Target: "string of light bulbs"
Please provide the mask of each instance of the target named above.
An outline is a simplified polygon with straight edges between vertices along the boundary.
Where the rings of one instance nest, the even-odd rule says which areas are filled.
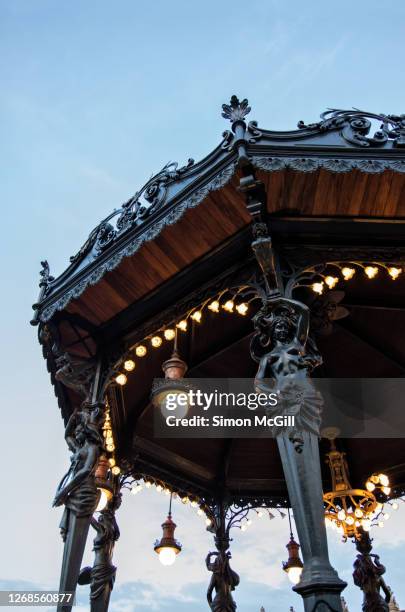
[[[207,515],[205,508],[205,504],[195,496],[191,495],[180,495],[175,491],[171,490],[165,483],[145,478],[142,482],[139,480],[132,482],[129,488],[132,495],[137,495],[146,489],[150,489],[154,488],[157,493],[162,494],[168,497],[179,498],[182,504],[187,505],[196,509],[196,514],[203,518],[206,527],[208,528],[212,525],[212,521]],[[270,521],[276,518],[276,512],[283,520],[287,514],[280,508],[271,508],[263,507],[250,508],[250,512],[255,514],[257,518],[261,519],[267,515]],[[247,515],[239,527],[243,533],[252,525],[254,519]]]
[[[359,270],[359,269],[363,271],[366,277],[370,280],[375,279],[381,270],[387,271],[389,276],[393,281],[397,280],[403,271],[402,267],[387,264],[379,262],[373,262],[369,264],[366,264],[358,262],[348,262],[344,263],[336,262],[331,262],[326,265],[335,267],[339,269],[340,273],[340,277],[331,275],[332,274],[325,275],[321,273],[316,274],[324,280],[312,283],[311,288],[313,292],[322,295],[325,289],[325,286],[330,290],[334,289],[341,279],[346,282],[351,280]]]
[[[211,313],[218,314],[222,311],[229,314],[237,314],[240,316],[246,316],[249,310],[250,303],[259,297],[254,297],[244,301],[238,301],[238,297],[245,287],[241,287],[232,294],[230,289],[225,289],[218,294],[215,298],[210,298],[206,300],[199,306],[192,309],[186,314],[176,321],[172,321],[167,327],[162,327],[151,335],[147,336],[129,351],[123,362],[123,370],[118,373],[114,379],[118,385],[123,386],[128,382],[128,374],[134,371],[136,367],[136,362],[132,355],[134,353],[136,357],[142,359],[148,354],[148,345],[153,349],[157,349],[161,347],[164,341],[174,341],[176,334],[176,330],[186,333],[189,327],[190,320],[198,324],[202,322],[204,314],[204,309],[208,309]]]

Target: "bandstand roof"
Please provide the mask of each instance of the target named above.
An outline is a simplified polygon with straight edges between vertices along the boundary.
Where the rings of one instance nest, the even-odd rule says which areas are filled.
[[[60,348],[79,360],[91,360],[101,353],[118,361],[133,346],[241,279],[247,278],[256,268],[251,249],[251,220],[239,182],[248,163],[255,168],[257,178],[265,186],[272,239],[286,261],[300,267],[333,261],[374,261],[401,264],[405,255],[405,117],[358,112],[333,110],[323,114],[319,122],[284,132],[265,130],[252,121],[241,136],[228,129],[219,145],[200,162],[189,161],[184,167],[170,162],[127,201],[98,224],[65,271],[54,280],[44,262],[40,298],[35,307],[35,321],[56,331]],[[162,440],[154,439],[150,390],[153,378],[160,375],[162,361],[170,356],[171,347],[168,343],[139,360],[125,387],[110,390],[119,454],[137,470],[157,475],[174,486],[212,492],[221,478],[233,496],[272,496],[281,503],[286,499],[286,488],[275,442],[269,439],[258,440],[240,439]],[[387,276],[347,283],[339,298],[350,315],[334,323],[329,335],[319,336],[318,345],[325,362],[316,375],[331,377],[403,377],[405,372],[405,273],[394,282]],[[253,377],[257,366],[249,356],[249,343],[253,330],[249,317],[205,312],[203,323],[192,325],[187,333],[179,335],[180,349],[192,377]],[[405,487],[405,446],[402,439],[387,439],[371,448],[367,440],[342,440],[348,456],[353,484],[363,484],[371,471],[390,471],[399,495]],[[56,361],[51,351],[44,352],[65,421],[80,401],[78,394],[55,379]],[[241,159],[241,140],[246,154]]]

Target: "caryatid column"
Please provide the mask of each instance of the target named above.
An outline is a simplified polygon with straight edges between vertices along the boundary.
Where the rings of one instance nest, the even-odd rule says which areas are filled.
[[[116,573],[116,568],[112,562],[114,546],[120,535],[119,529],[116,521],[115,514],[121,503],[121,494],[117,491],[108,503],[106,508],[99,514],[98,519],[92,517],[91,524],[96,532],[93,545],[94,557],[93,567],[86,567],[81,570],[78,581],[79,584],[90,584],[90,608],[91,612],[107,612],[111,594],[114,585]]]
[[[314,342],[309,337],[309,309],[305,304],[279,295],[266,299],[261,309],[254,318],[256,333],[253,338],[251,347],[252,357],[260,363],[254,384],[258,392],[279,392],[278,406],[268,408],[269,416],[284,415],[295,415],[295,427],[275,431],[290,500],[293,511],[304,561],[304,566],[300,582],[293,589],[303,597],[305,612],[342,612],[340,593],[347,584],[338,577],[329,560],[325,522],[319,452],[319,430],[323,404],[321,395],[315,389],[310,378],[311,371],[322,362]]]
[[[372,553],[372,541],[368,532],[362,530],[359,539],[356,539],[356,547],[358,554],[354,563],[353,579],[355,585],[359,587],[363,592],[363,601],[362,610],[365,612],[389,612],[393,607],[389,605],[392,599],[392,592],[385,582],[383,576],[386,570],[378,555]],[[383,598],[380,591],[384,593]]]
[[[223,499],[218,499],[207,514],[211,520],[211,524],[207,529],[214,534],[214,540],[217,551],[208,553],[206,560],[207,569],[213,574],[207,591],[207,601],[212,612],[235,612],[237,608],[236,602],[234,601],[232,593],[238,585],[240,580],[238,574],[230,568],[230,562],[231,556],[230,549],[230,530],[235,523],[240,515],[245,516],[248,510],[240,509],[233,512]]]
[[[95,473],[103,446],[103,437],[101,433],[101,425],[104,414],[104,403],[91,404],[84,402],[79,410],[72,414],[66,427],[65,436],[68,446],[72,453],[70,468],[63,478],[58,487],[53,504],[55,506],[65,506],[60,526],[61,533],[64,544],[64,548],[59,593],[75,592],[91,520],[99,499],[100,493],[96,486]],[[67,603],[63,602],[58,605],[58,611],[67,612],[72,609],[72,602]]]

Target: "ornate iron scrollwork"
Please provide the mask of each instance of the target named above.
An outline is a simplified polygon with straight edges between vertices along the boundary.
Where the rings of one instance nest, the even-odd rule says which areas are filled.
[[[325,132],[330,130],[341,129],[341,134],[344,139],[351,144],[362,147],[376,147],[384,145],[389,139],[393,141],[395,147],[405,147],[405,115],[388,115],[371,113],[356,109],[350,110],[330,109],[321,114],[321,121],[313,124],[305,124],[302,120],[298,124],[298,128],[303,129],[316,130],[321,132]],[[380,129],[375,132],[373,136],[368,136],[372,125],[371,120],[381,121]]]

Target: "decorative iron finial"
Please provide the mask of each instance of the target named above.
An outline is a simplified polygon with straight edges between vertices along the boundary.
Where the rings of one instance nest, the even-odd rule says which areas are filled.
[[[48,287],[50,283],[54,280],[54,277],[50,275],[50,268],[49,264],[47,260],[43,260],[45,261],[41,261],[40,280],[39,286],[42,287]]]
[[[233,95],[230,100],[230,104],[223,104],[222,107],[223,110],[222,115],[225,119],[228,119],[233,123],[237,121],[243,121],[246,115],[250,112],[251,108],[248,104],[248,100],[245,98],[240,102],[237,96]]]
[[[50,267],[48,261],[44,260],[45,261],[41,261],[40,280],[39,284],[40,290],[39,296],[37,301],[32,307],[34,311],[34,315],[30,323],[30,324],[34,326],[38,324],[39,320],[39,305],[42,300],[48,292],[50,285],[55,278],[50,274]]]

